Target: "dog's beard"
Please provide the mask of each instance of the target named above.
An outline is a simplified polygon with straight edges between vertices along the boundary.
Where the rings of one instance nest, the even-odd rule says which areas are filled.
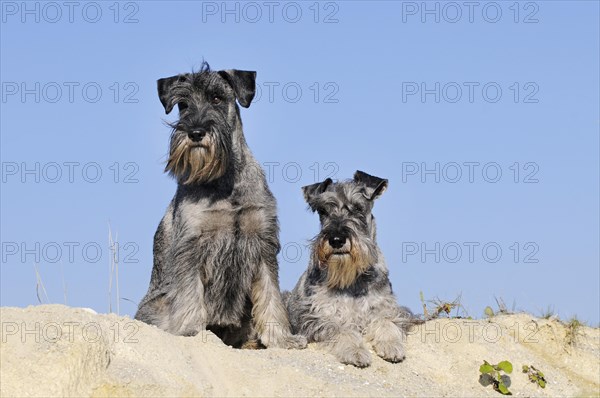
[[[358,277],[366,271],[370,266],[376,262],[376,258],[366,244],[357,243],[355,239],[350,239],[350,249],[348,252],[338,253],[330,246],[327,239],[323,238],[320,241],[316,255],[320,267],[327,269],[327,286],[330,290],[334,288],[343,289],[352,285]]]
[[[202,139],[201,143],[191,141],[184,132],[175,132],[171,143],[170,152],[165,171],[176,178],[179,182],[183,184],[206,183],[223,176],[228,165],[228,157],[227,145],[222,141],[216,140],[214,135],[211,131]]]

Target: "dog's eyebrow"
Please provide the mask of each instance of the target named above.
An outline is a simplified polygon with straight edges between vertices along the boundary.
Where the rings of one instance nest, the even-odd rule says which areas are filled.
[[[361,209],[365,208],[364,201],[365,200],[351,200],[349,203],[350,206],[354,208],[361,208]]]
[[[323,206],[329,206],[336,207],[339,205],[340,201],[337,197],[337,193],[333,192],[324,192],[319,196],[317,200],[317,204]]]
[[[318,199],[324,201],[330,200],[334,199],[335,200],[337,196],[337,193],[333,191],[329,191],[329,190],[318,195]]]
[[[317,198],[316,203],[321,206],[326,206],[339,207],[341,202],[342,203],[348,204],[354,207],[364,207],[364,197],[363,193],[361,189],[356,189],[353,187],[344,187],[340,190],[327,191],[323,193]]]
[[[364,198],[362,194],[362,190],[361,189],[351,185],[345,185],[341,191],[340,194],[342,197],[342,201],[345,202],[349,202],[353,204],[359,202]]]
[[[205,82],[206,86],[205,88],[207,92],[211,92],[214,93],[216,92],[221,93],[225,93],[228,89],[222,85],[219,81],[215,80],[210,80],[212,81]]]

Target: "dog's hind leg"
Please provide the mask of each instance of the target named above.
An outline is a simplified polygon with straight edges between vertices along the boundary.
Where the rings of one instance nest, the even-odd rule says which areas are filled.
[[[154,235],[153,250],[153,265],[150,283],[147,293],[140,303],[134,318],[149,324],[155,325],[164,330],[168,328],[168,309],[165,302],[163,289],[164,277],[164,268],[166,265],[167,252],[172,240],[171,231],[172,207],[169,206]]]

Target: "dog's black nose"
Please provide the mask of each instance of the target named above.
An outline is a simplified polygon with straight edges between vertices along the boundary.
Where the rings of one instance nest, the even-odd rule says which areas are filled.
[[[337,235],[329,238],[329,242],[330,246],[334,248],[334,249],[338,249],[342,247],[343,247],[346,242],[346,238],[342,236],[337,236]]]
[[[206,134],[206,132],[202,130],[193,130],[195,131],[188,132],[188,136],[192,141],[197,142],[201,141],[204,137]]]

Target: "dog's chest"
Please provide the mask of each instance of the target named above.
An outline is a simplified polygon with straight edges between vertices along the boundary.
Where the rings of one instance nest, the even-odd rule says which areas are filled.
[[[377,305],[375,298],[369,295],[355,296],[337,293],[328,289],[324,288],[315,290],[314,302],[320,304],[312,308],[318,308],[318,317],[323,317],[326,319],[338,319],[358,326],[361,328],[366,327],[371,315],[373,308]]]
[[[236,236],[247,238],[256,238],[262,236],[270,231],[274,219],[264,207],[252,204],[234,204],[228,201],[223,200],[211,204],[200,202],[192,204],[186,204],[182,210],[180,219],[186,224],[181,226],[189,233],[207,238],[212,237],[216,238],[226,236],[233,238]]]
[[[382,291],[377,289],[378,283],[374,281],[376,272],[372,270],[371,274],[357,282],[365,282],[363,287],[363,283],[355,283],[352,288],[341,290],[333,289],[329,289],[323,282],[313,281],[305,287],[305,293],[310,299],[306,302],[309,302],[308,312],[312,312],[312,317],[323,319],[337,319],[339,322],[352,324],[358,327],[362,330],[368,325],[373,318],[377,316],[379,309],[383,306],[388,293]]]
[[[255,205],[236,205],[227,201],[215,202],[209,205],[200,201],[183,207],[179,215],[179,225],[175,228],[193,243],[195,253],[193,263],[199,270],[204,289],[209,322],[221,325],[233,325],[238,326],[251,291],[251,283],[264,257],[268,255],[265,251],[266,243],[276,227],[276,219],[270,217],[266,209]]]

